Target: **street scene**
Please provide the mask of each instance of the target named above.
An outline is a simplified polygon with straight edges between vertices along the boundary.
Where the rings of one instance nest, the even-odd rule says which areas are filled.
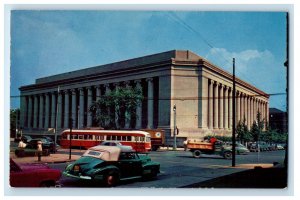
[[[258,152],[250,152],[245,155],[237,155],[236,159],[237,164],[235,168],[231,166],[231,160],[225,159],[217,155],[202,155],[201,158],[194,158],[191,152],[180,148],[176,151],[166,148],[162,148],[156,151],[149,152],[149,155],[153,161],[160,163],[160,172],[155,178],[148,180],[138,178],[134,179],[121,181],[116,187],[119,188],[135,188],[139,187],[152,188],[173,188],[196,187],[192,184],[196,184],[219,177],[221,177],[239,172],[252,170],[256,167],[267,169],[270,168],[284,168],[280,163],[284,163],[285,150],[268,151]],[[72,152],[71,159],[69,159],[69,149],[59,149],[57,153],[46,157],[42,157],[41,161],[39,162],[37,157],[27,157],[19,158],[12,154],[11,156],[18,163],[42,163],[47,164],[50,168],[64,171],[67,166],[80,158],[84,154],[85,150],[73,149]],[[80,180],[65,176],[62,176],[57,187],[90,187],[94,188],[101,187],[107,187],[102,183],[98,184],[87,181]],[[204,185],[200,187],[210,187],[207,182],[207,186]],[[226,186],[222,186],[221,188],[226,188]],[[280,187],[283,185],[277,185]],[[268,179],[269,184],[271,184]]]
[[[149,11],[29,10],[11,10],[11,66],[9,152],[9,186],[13,188],[33,188],[44,187],[56,189],[62,188],[230,188],[289,189],[289,154],[291,150],[288,123],[288,111],[289,23],[289,12],[219,12],[197,11]]]

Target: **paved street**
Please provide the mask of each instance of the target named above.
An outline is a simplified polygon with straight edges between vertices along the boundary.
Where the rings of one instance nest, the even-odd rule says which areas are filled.
[[[256,165],[264,167],[269,167],[273,166],[273,162],[283,163],[284,157],[284,151],[275,151],[255,153],[250,153],[247,155],[237,155],[236,160],[236,168],[231,167],[233,161],[222,159],[224,158],[214,155],[204,155],[200,159],[193,158],[191,152],[187,151],[173,151],[161,150],[159,151],[150,153],[152,160],[160,162],[161,166],[161,172],[156,179],[148,181],[140,180],[121,182],[122,183],[116,187],[121,188],[147,188],[151,187],[158,188],[176,188],[204,181],[221,176],[222,176],[249,169],[253,169]],[[99,187],[96,185],[92,185],[86,182],[81,181],[63,176],[62,175],[61,181],[62,187]],[[49,165],[53,168],[63,170],[68,163],[57,163]]]

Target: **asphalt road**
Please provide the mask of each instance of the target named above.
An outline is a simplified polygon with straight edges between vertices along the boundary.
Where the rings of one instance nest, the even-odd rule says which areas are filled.
[[[236,155],[236,167],[231,167],[233,161],[223,159],[222,157],[215,155],[204,155],[200,158],[193,158],[191,152],[187,151],[173,151],[161,150],[159,151],[150,153],[150,157],[161,164],[161,172],[156,179],[147,181],[139,180],[133,180],[120,183],[116,188],[178,188],[212,179],[218,177],[246,170],[257,164],[267,164],[272,165],[274,162],[283,163],[285,151],[273,151],[256,153],[252,152],[247,155]],[[93,185],[87,182],[63,176],[62,175],[61,181],[62,187],[102,187],[97,185]],[[50,167],[62,170],[62,172],[68,163],[62,163],[58,164],[51,164]]]

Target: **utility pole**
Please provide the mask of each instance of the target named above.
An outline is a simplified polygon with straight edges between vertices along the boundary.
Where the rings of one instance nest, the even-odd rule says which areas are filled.
[[[173,150],[176,150],[177,149],[176,138],[176,105],[175,103],[173,107],[174,115],[174,143]]]
[[[286,16],[286,60],[284,64],[284,65],[286,68],[286,113],[285,115],[287,123],[288,123],[289,104],[289,96],[288,89],[289,85],[288,81],[289,67],[289,15],[287,11]],[[287,133],[287,135],[287,139],[285,153],[285,157],[284,162],[286,169],[288,166],[288,145],[289,137]],[[289,127],[287,124],[287,132],[288,134],[289,132]]]
[[[57,116],[58,118],[58,103],[60,88],[58,85],[57,92],[58,96],[57,94],[56,109],[56,113],[55,128],[55,133],[54,148],[54,152],[56,153],[57,136],[58,121]]]
[[[69,141],[69,160],[71,160],[71,148],[72,144],[71,146],[72,138],[72,130],[73,124],[73,120],[70,116],[69,121],[70,127],[70,131],[69,138],[70,136]]]
[[[235,167],[235,148],[236,140],[235,136],[236,128],[236,105],[235,107],[236,103],[236,93],[235,76],[235,58],[233,58],[233,92],[232,99],[233,97],[232,104],[232,109],[233,107],[232,112],[233,112],[232,114],[233,120],[232,137],[232,167]]]

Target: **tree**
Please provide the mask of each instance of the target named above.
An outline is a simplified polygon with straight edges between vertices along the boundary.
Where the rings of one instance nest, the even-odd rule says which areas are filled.
[[[136,108],[140,105],[143,98],[142,90],[135,88],[118,88],[110,92],[104,96],[101,96],[99,100],[93,103],[89,109],[93,117],[94,122],[98,123],[98,126],[102,127],[106,129],[118,129],[123,128],[127,125],[131,123],[130,120],[142,116],[137,116],[136,112]]]
[[[240,142],[244,144],[245,142],[249,142],[251,140],[251,136],[249,132],[248,128],[246,124],[246,120],[244,117],[244,119],[241,123],[241,121],[238,122],[236,130],[237,138]]]
[[[256,117],[256,121],[252,123],[254,124],[252,126],[250,132],[250,133],[254,140],[255,141],[257,142],[260,138],[261,136],[262,138],[261,134],[264,127],[264,119],[261,119],[261,114],[262,113],[258,112]]]
[[[20,128],[18,127],[19,125],[19,121],[20,109],[10,109],[10,136],[12,137],[16,137],[16,131],[17,133],[16,129]]]

